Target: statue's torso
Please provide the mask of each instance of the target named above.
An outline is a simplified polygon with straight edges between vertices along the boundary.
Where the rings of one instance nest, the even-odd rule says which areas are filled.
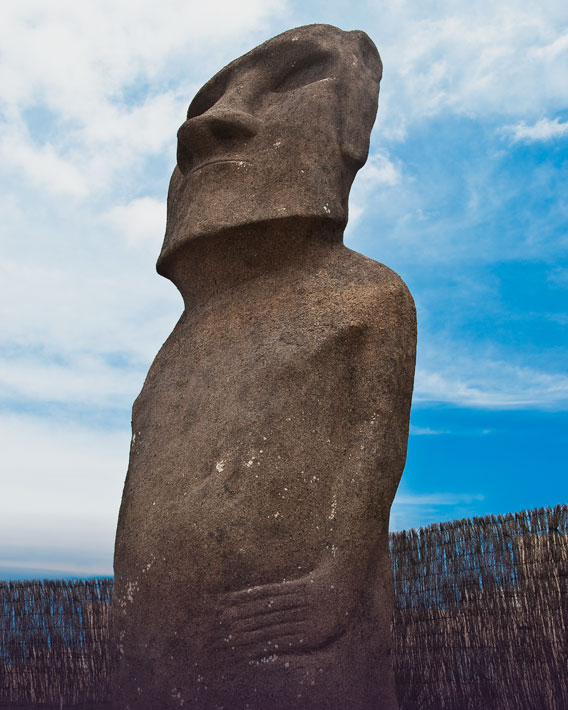
[[[140,648],[140,631],[129,627],[133,619],[148,616],[142,634],[159,655],[164,655],[163,639],[183,636],[185,653],[200,663],[208,651],[199,645],[206,644],[215,622],[216,600],[220,593],[300,577],[315,568],[323,554],[332,548],[336,514],[332,488],[338,465],[348,470],[354,431],[374,403],[362,400],[354,374],[356,356],[368,334],[370,320],[381,317],[381,294],[392,291],[394,275],[387,268],[354,254],[344,267],[297,274],[293,283],[277,274],[240,286],[238,292],[223,292],[183,316],[155,360],[133,410],[133,436],[130,464],[120,518],[116,555],[117,587],[125,613],[123,621],[125,644],[135,632],[139,635],[132,647]],[[155,618],[156,601],[165,613]]]

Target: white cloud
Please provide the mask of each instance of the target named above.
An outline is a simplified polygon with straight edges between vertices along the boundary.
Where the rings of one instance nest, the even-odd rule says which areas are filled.
[[[402,169],[400,164],[393,161],[385,151],[378,151],[371,154],[363,168],[357,174],[350,194],[349,205],[349,221],[346,233],[346,239],[349,240],[354,227],[363,215],[370,204],[376,199],[379,192],[387,192],[402,181]]]
[[[357,179],[360,189],[371,191],[384,186],[392,187],[399,184],[401,180],[401,166],[392,161],[385,152],[377,152],[370,155],[365,165],[358,174]]]
[[[434,493],[422,494],[418,494],[400,493],[396,498],[397,504],[401,505],[428,506],[434,505],[437,506],[452,506],[461,503],[470,503],[474,501],[478,501],[483,500],[483,495],[479,494]]]
[[[48,6],[40,0],[29,0],[25,3],[6,0],[3,4],[4,14],[0,37],[3,48],[4,60],[0,75],[3,86],[3,100],[10,106],[41,101],[66,115],[72,115],[86,123],[101,109],[93,99],[117,100],[128,85],[138,81],[166,78],[172,61],[181,62],[206,51],[217,53],[224,44],[237,44],[247,40],[253,33],[266,27],[268,21],[281,14],[287,5],[281,0],[243,0],[237,4],[226,0],[213,3],[202,3],[195,0],[164,0],[160,3],[140,3],[133,0],[96,0],[90,3],[77,3],[72,0],[61,0]]]
[[[409,492],[401,488],[397,493],[391,509],[390,522],[390,531],[405,530],[422,527],[439,522],[464,518],[479,514],[480,503],[484,500],[484,496],[480,494],[446,492],[440,493],[428,493],[418,494]]]
[[[410,425],[410,429],[409,434],[412,436],[422,436],[441,435],[445,435],[451,433],[446,430],[434,430],[428,427],[418,427],[414,425]]]
[[[377,28],[369,24],[367,30],[378,45],[385,66],[378,129],[388,139],[404,138],[410,124],[441,113],[451,112],[472,117],[486,117],[492,114],[507,116],[535,116],[565,106],[568,96],[565,67],[568,56],[568,8],[565,3],[557,2],[528,6],[524,0],[506,0],[498,5],[485,0],[471,4],[462,0],[448,4],[396,2],[376,8]]]
[[[83,174],[73,162],[59,154],[54,146],[48,143],[40,146],[34,146],[26,135],[22,132],[6,130],[0,138],[0,160],[3,164],[4,170],[13,170],[20,171],[32,184],[37,189],[45,192],[80,198],[87,196],[87,186]]]
[[[524,120],[515,125],[504,127],[503,132],[511,134],[514,141],[519,142],[538,142],[547,141],[568,135],[568,122],[562,122],[557,118],[553,119],[543,118],[529,126]]]
[[[5,298],[0,301],[0,314],[3,326],[2,339],[4,347],[15,352],[22,350],[21,357],[27,352],[50,361],[55,356],[69,364],[71,372],[78,362],[93,357],[120,356],[134,367],[146,366],[175,323],[181,311],[181,301],[174,287],[155,273],[155,254],[132,251],[133,268],[122,271],[114,266],[119,249],[103,252],[103,257],[91,264],[88,250],[79,262],[65,268],[50,261],[46,266],[9,258],[0,262],[0,271]],[[120,254],[119,264],[129,258]]]
[[[101,431],[84,429],[69,421],[54,423],[37,418],[1,415],[0,420],[0,443],[5,461],[0,502],[0,566],[67,570],[71,573],[106,574],[111,573],[113,542],[119,503],[127,465],[129,431]]]
[[[21,356],[16,359],[0,359],[0,395],[4,401],[44,403],[58,403],[70,405],[81,405],[94,409],[101,407],[127,407],[142,386],[144,373],[131,367],[113,367],[99,357],[91,355],[78,355],[63,362],[45,362],[45,354],[43,359]]]
[[[556,59],[558,56],[568,52],[568,31],[564,29],[564,32],[547,44],[543,46],[532,49],[531,53],[537,56],[544,56],[551,59]]]
[[[19,168],[27,178],[39,179],[50,188],[49,175],[56,186],[68,188],[72,194],[109,190],[111,178],[125,173],[146,156],[156,154],[173,145],[176,128],[181,122],[202,66],[217,59],[222,67],[225,53],[231,45],[239,47],[286,9],[284,0],[201,3],[194,0],[165,0],[159,3],[136,3],[131,0],[98,0],[88,3],[60,0],[47,6],[39,0],[24,3],[7,1],[3,5],[3,20],[0,30],[3,60],[0,66],[1,102],[2,113],[14,124],[29,127],[29,136],[22,127],[16,141],[10,128],[3,128],[2,153],[7,168]],[[47,115],[54,128],[54,144],[44,134]]]
[[[568,287],[568,267],[555,267],[549,274],[547,280],[551,283],[560,288],[564,287]]]
[[[502,361],[496,361],[482,357],[477,357],[456,355],[454,362],[450,364],[442,361],[438,366],[430,361],[427,367],[419,366],[416,371],[414,403],[430,403],[441,402],[463,407],[499,408],[558,408],[563,409],[568,406],[568,378],[565,374],[542,372],[530,367],[512,365]]]
[[[163,235],[166,221],[166,206],[164,202],[148,197],[136,199],[125,205],[117,205],[110,210],[107,215],[103,216],[103,220],[107,220],[117,231],[123,234],[128,244],[135,247],[152,247],[154,256],[157,252],[157,246]]]

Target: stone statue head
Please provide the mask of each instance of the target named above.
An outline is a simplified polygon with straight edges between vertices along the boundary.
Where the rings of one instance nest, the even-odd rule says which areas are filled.
[[[189,240],[250,224],[289,218],[316,218],[333,221],[341,228],[345,226],[349,191],[356,173],[367,158],[370,132],[375,118],[382,67],[377,49],[367,35],[360,31],[346,32],[329,25],[310,25],[288,31],[271,39],[229,64],[204,85],[190,104],[186,120],[178,131],[177,165],[172,176],[168,198],[168,218],[164,243],[157,268],[163,274],[166,260]]]

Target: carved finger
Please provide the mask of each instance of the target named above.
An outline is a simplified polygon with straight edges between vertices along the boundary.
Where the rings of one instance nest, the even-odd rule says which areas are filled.
[[[307,599],[293,595],[295,596],[283,597],[259,601],[248,604],[221,610],[218,617],[219,625],[228,626],[232,626],[241,621],[258,618],[264,615],[269,615],[273,613],[304,608],[308,605]]]
[[[294,655],[310,648],[310,644],[301,635],[300,638],[296,632],[279,637],[275,642],[254,643],[246,645],[236,645],[238,644],[227,645],[222,649],[225,653],[227,666],[234,665],[245,662],[257,664],[264,663],[286,663]]]
[[[283,624],[305,621],[307,617],[308,604],[302,604],[302,605],[279,611],[271,611],[260,615],[245,618],[235,623],[232,628],[235,633],[244,632],[251,632],[260,629],[275,627],[279,626]]]
[[[268,597],[280,597],[297,594],[305,589],[305,583],[303,579],[295,581],[262,585],[220,595],[221,606],[233,606],[267,598]]]
[[[244,631],[237,633],[231,633],[227,645],[231,647],[262,646],[273,647],[280,644],[281,639],[288,636],[298,636],[302,639],[302,631],[306,631],[306,624],[302,621],[289,621],[287,622],[273,625],[248,631]]]
[[[286,624],[300,622],[307,623],[308,619],[308,605],[301,605],[303,606],[280,611],[271,612],[238,620],[229,626],[221,625],[219,630],[221,635],[225,637],[231,636],[236,638],[237,635],[263,629],[271,629]]]

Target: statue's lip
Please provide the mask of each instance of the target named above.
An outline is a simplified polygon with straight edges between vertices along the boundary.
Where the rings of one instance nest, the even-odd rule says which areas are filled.
[[[238,159],[219,159],[202,163],[193,169],[191,172],[194,173],[208,166],[219,164],[234,164],[240,167],[244,167],[250,165],[250,161],[246,160]]]

